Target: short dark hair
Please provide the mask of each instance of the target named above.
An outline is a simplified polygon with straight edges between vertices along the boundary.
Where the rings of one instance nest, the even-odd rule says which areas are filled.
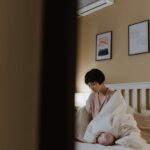
[[[92,69],[86,73],[85,76],[85,83],[88,84],[90,82],[98,82],[100,84],[104,82],[105,80],[105,76],[103,72],[101,70],[97,69]]]

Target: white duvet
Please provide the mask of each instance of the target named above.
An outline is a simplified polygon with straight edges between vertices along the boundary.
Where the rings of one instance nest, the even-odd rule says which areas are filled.
[[[109,149],[116,150],[118,149],[123,150],[129,150],[133,149],[144,150],[149,150],[148,146],[145,141],[145,140],[141,138],[140,131],[137,127],[136,125],[136,121],[134,119],[132,115],[127,112],[127,106],[124,99],[119,91],[116,91],[109,101],[108,101],[107,105],[105,105],[97,116],[91,121],[90,122],[90,117],[86,110],[84,106],[77,114],[76,119],[76,133],[75,138],[85,143],[77,142],[76,143],[76,150],[105,150]],[[96,142],[96,140],[97,136],[102,132],[108,132],[113,134],[116,138],[117,139],[114,146],[104,146],[97,144],[91,144]]]

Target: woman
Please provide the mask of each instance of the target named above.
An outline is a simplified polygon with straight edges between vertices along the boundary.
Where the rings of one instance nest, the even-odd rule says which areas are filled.
[[[129,114],[128,110],[128,106],[125,101],[120,91],[119,90],[113,91],[106,87],[104,83],[105,79],[105,76],[103,72],[97,69],[92,69],[85,74],[85,82],[89,87],[92,91],[86,103],[86,106],[82,107],[77,113],[76,126],[76,139],[85,143],[98,143],[102,145],[111,145],[115,144],[140,150],[148,150],[146,142],[141,136],[140,131],[137,126],[137,124],[133,116],[134,115]]]
[[[89,113],[91,113],[93,119],[97,114],[98,114],[104,105],[106,105],[109,100],[114,93],[115,91],[110,90],[109,88],[105,86],[104,82],[105,80],[105,76],[103,72],[97,69],[93,69],[89,71],[88,71],[85,76],[85,82],[93,92],[90,95],[87,101],[86,108]]]
[[[86,104],[86,108],[87,112],[91,114],[92,119],[94,119],[96,116],[107,103],[111,97],[114,93],[115,91],[110,90],[109,88],[105,86],[104,81],[105,81],[105,77],[104,73],[100,70],[96,69],[91,69],[93,70],[88,71],[85,76],[85,82],[93,92],[90,95],[88,99]],[[115,139],[115,137],[110,133],[105,133],[107,134],[101,133],[97,138],[97,143],[104,145],[112,145],[114,143]],[[110,140],[108,140],[108,136],[109,137]],[[106,134],[107,136],[105,136]]]

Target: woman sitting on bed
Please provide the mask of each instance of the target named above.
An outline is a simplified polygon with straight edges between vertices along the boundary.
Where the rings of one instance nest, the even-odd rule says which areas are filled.
[[[89,97],[86,104],[86,108],[87,112],[91,114],[92,119],[96,118],[95,117],[107,103],[111,97],[114,93],[115,91],[110,90],[109,88],[105,86],[104,82],[105,80],[105,76],[103,72],[97,69],[93,69],[89,71],[88,71],[85,76],[85,82],[93,92]],[[115,138],[112,134],[108,133],[101,133],[97,138],[97,143],[104,145],[110,145],[114,144]]]
[[[116,144],[121,145],[127,147],[131,147],[136,149],[145,150],[146,142],[141,137],[140,131],[137,127],[137,124],[133,116],[134,115],[129,114],[127,109],[128,107],[120,91],[113,91],[106,87],[104,83],[105,79],[105,76],[102,71],[101,71],[97,69],[93,69],[89,71],[88,71],[85,76],[85,82],[89,87],[92,91],[86,103],[86,106],[82,107],[76,116],[76,139],[83,142],[88,143],[96,143],[107,146],[110,145]]]

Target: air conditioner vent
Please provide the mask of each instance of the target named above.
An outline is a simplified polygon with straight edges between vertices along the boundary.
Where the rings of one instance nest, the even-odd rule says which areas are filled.
[[[79,1],[78,4],[78,9],[77,11],[78,15],[83,16],[90,14],[91,14],[91,13],[106,7],[112,5],[114,2],[114,0],[77,0]]]

